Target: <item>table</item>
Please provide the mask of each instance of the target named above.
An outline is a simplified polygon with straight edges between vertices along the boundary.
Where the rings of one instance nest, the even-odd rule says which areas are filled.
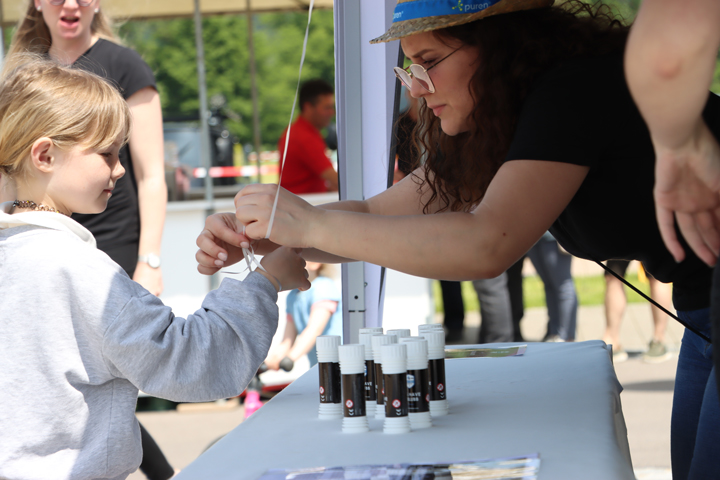
[[[451,359],[445,360],[450,415],[434,419],[432,428],[399,435],[383,435],[381,420],[370,419],[371,432],[362,434],[342,434],[340,420],[318,420],[318,381],[317,366],[311,369],[177,475],[178,480],[234,479],[255,480],[270,468],[282,468],[427,462],[447,462],[540,454],[541,460],[539,479],[634,480],[624,419],[619,396],[622,389],[615,374],[608,348],[601,340],[573,343],[529,343],[525,355],[516,357]]]

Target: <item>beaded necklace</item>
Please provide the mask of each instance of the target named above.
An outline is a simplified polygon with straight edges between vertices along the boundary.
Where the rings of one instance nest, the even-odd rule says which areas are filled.
[[[15,200],[12,205],[15,208],[25,209],[29,209],[35,211],[42,211],[53,212],[57,213],[68,216],[67,215],[52,207],[49,207],[42,204],[38,204],[33,201],[25,200],[21,201],[19,200]]]

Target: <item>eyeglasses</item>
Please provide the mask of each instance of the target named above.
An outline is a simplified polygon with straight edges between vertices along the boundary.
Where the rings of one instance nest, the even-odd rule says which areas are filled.
[[[95,0],[76,0],[77,4],[81,7],[87,7],[91,5],[94,1]],[[64,4],[66,0],[48,0],[48,3],[55,6],[59,6]]]
[[[435,67],[460,49],[458,48],[426,69],[422,65],[416,64],[412,64],[404,69],[400,67],[394,67],[394,72],[396,76],[403,84],[406,88],[411,89],[413,77],[426,90],[430,93],[435,93],[435,87],[431,80],[428,71]]]

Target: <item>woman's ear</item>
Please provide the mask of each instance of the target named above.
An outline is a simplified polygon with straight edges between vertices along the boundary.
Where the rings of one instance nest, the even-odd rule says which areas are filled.
[[[33,143],[30,153],[33,167],[39,171],[46,173],[51,171],[54,163],[53,149],[54,145],[51,139],[47,137],[41,137]]]

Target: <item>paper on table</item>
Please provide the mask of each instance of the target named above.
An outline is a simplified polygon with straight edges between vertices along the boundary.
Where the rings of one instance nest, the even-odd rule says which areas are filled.
[[[445,349],[445,358],[460,358],[483,357],[492,357],[496,358],[514,356],[520,356],[524,354],[527,348],[527,345],[521,345],[517,346],[496,348],[487,348],[467,347],[459,346]]]
[[[487,480],[536,480],[540,465],[539,453],[526,456],[469,461],[427,464],[366,465],[342,467],[324,467],[297,469],[269,469],[259,480],[432,480],[436,479]]]

